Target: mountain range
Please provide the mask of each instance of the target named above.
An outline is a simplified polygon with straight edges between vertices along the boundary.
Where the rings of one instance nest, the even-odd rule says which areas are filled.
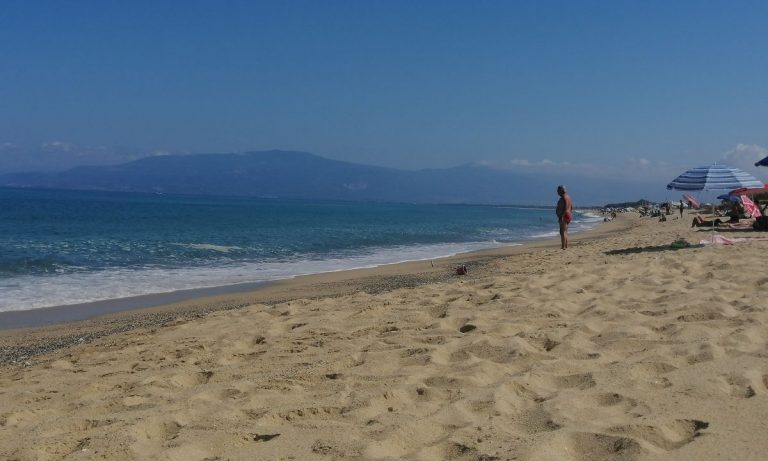
[[[119,165],[103,166],[81,166],[60,172],[14,173],[0,175],[0,185],[8,187],[23,187],[136,192],[193,195],[242,196],[257,197],[389,202],[551,205],[556,201],[555,188],[559,183],[566,183],[578,206],[596,205],[617,198],[617,190],[621,197],[643,196],[649,186],[642,184],[628,184],[624,181],[569,177],[556,174],[532,174],[472,164],[443,169],[403,170],[358,164],[328,159],[310,153],[272,150],[242,153],[151,156]]]

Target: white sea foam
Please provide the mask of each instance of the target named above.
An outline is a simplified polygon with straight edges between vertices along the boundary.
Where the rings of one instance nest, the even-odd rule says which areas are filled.
[[[235,246],[229,246],[219,245],[204,243],[174,243],[173,245],[181,246],[195,249],[215,251],[225,253],[236,250],[241,250],[242,248]]]
[[[576,214],[581,217],[585,218],[585,221],[595,222],[599,222],[603,221],[603,217],[598,215],[593,212],[587,211],[577,211]]]
[[[552,231],[548,232],[542,233],[532,235],[531,237],[535,239],[551,238],[559,235],[559,231]]]
[[[277,280],[303,275],[377,266],[399,262],[434,259],[461,253],[510,245],[509,243],[493,242],[453,243],[373,249],[355,254],[342,254],[324,259],[307,259],[267,263],[243,262],[218,266],[172,269],[152,267],[141,269],[113,269],[96,272],[69,273],[52,276],[24,276],[0,281],[0,291],[4,294],[0,301],[0,312],[22,310],[90,302],[190,289],[205,288]]]

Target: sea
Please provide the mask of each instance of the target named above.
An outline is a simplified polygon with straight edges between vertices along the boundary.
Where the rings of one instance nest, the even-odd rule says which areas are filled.
[[[0,312],[18,311],[196,289],[273,281],[308,274],[377,266],[399,262],[430,259],[558,236],[554,209],[501,206],[399,204],[250,198],[197,197],[111,192],[0,188]],[[577,210],[572,228],[575,232],[595,226],[603,218]]]

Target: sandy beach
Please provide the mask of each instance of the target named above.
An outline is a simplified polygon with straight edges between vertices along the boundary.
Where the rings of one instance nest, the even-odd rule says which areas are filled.
[[[697,245],[712,233],[690,228],[691,215],[663,222],[628,214],[574,239],[569,251],[550,241],[456,257],[299,278],[250,293],[226,294],[150,309],[128,311],[82,322],[0,332],[0,459],[17,460],[306,460],[358,459],[473,460],[637,460],[764,459],[768,446],[764,431],[768,408],[768,367],[765,259],[768,233],[721,232],[724,237],[745,239],[731,245]],[[470,266],[468,276],[455,276],[452,269],[461,262]],[[694,246],[675,250],[669,244],[682,237]]]

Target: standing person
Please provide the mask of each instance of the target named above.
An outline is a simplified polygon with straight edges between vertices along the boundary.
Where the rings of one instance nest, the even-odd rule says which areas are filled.
[[[679,207],[680,217],[681,219],[683,216],[684,205],[682,199],[681,199],[679,203]]]
[[[572,202],[571,198],[567,193],[565,187],[562,185],[558,185],[557,192],[560,197],[557,204],[556,210],[556,214],[558,218],[561,241],[561,249],[565,250],[568,246],[568,239],[567,232],[569,223],[572,221]]]

